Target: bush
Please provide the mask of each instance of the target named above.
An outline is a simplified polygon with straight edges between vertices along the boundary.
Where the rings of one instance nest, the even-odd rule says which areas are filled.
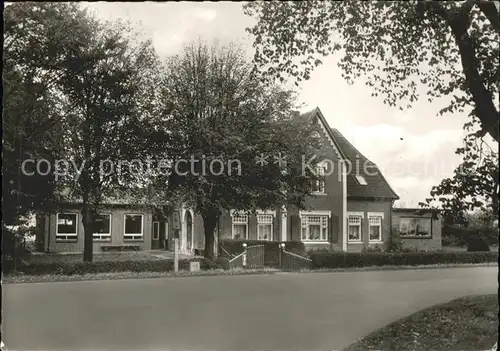
[[[412,266],[438,264],[465,264],[498,262],[498,252],[418,252],[404,253],[372,252],[364,253],[313,253],[311,256],[313,268],[344,268],[363,267],[392,265],[397,266],[403,266],[407,265]]]
[[[444,245],[446,241],[454,244],[451,246],[467,246],[470,238],[475,236],[480,237],[484,239],[488,245],[494,245],[499,243],[498,228],[472,228],[470,227],[466,228],[447,226],[443,226],[442,230],[443,244]]]
[[[485,240],[485,239],[481,237],[474,236],[469,239],[467,247],[467,251],[472,252],[481,252],[490,251],[490,249],[488,244]]]
[[[89,262],[55,262],[31,264],[21,264],[16,271],[29,275],[50,275],[54,274],[61,275],[75,275],[105,273],[130,272],[169,272],[174,270],[174,264],[173,260],[131,260],[127,261],[104,261],[88,263]],[[223,261],[213,261],[203,258],[187,259],[179,260],[179,270],[185,270],[189,269],[189,262],[200,262],[200,269],[204,270],[215,269],[226,269]]]
[[[257,245],[264,245],[264,265],[268,266],[275,267],[279,265],[279,259],[280,241],[270,241],[248,240],[221,240],[220,245],[228,252],[233,255],[237,255],[243,252],[243,243],[247,243],[247,247]],[[306,250],[303,242],[297,241],[287,241],[285,243],[287,251],[295,253],[302,255],[305,255]]]
[[[402,248],[402,241],[400,237],[399,228],[393,227],[391,232],[389,244],[387,250],[389,252],[400,252]]]
[[[383,250],[381,249],[379,245],[377,245],[373,246],[363,247],[362,252],[382,252]]]

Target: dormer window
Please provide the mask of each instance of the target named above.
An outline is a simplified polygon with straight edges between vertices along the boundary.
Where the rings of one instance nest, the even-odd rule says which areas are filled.
[[[355,177],[359,184],[362,185],[367,185],[367,183],[364,177],[360,175],[356,175]]]

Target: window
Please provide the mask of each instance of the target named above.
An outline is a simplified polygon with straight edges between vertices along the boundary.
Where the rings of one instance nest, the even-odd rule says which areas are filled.
[[[153,240],[159,240],[160,224],[159,222],[153,222]]]
[[[351,242],[362,242],[362,233],[361,226],[363,215],[362,213],[354,213],[352,214],[348,214],[348,241]]]
[[[400,218],[400,235],[408,237],[431,237],[431,218]]]
[[[273,215],[262,214],[258,214],[257,216],[258,230],[258,240],[267,240],[271,241],[273,237]]]
[[[320,163],[315,168],[315,173],[318,178],[313,182],[312,191],[314,193],[324,193],[325,191],[325,171],[326,167],[324,164]]]
[[[110,240],[111,238],[111,215],[109,214],[100,214],[95,216],[94,221],[94,228],[93,239],[96,240]]]
[[[327,241],[328,237],[328,215],[301,215],[301,241]]]
[[[367,183],[365,179],[362,175],[355,175],[356,180],[357,180],[360,185],[367,185]]]
[[[78,216],[77,213],[57,213],[57,217],[56,240],[72,240],[77,241],[77,227],[78,229],[77,220]]]
[[[143,214],[125,214],[125,221],[124,240],[143,240]]]
[[[370,242],[375,241],[379,242],[382,241],[381,227],[382,221],[382,216],[376,215],[369,215],[368,219],[369,221],[369,240]]]
[[[233,239],[245,239],[247,238],[248,228],[248,215],[244,215],[235,213],[232,216],[232,233]]]

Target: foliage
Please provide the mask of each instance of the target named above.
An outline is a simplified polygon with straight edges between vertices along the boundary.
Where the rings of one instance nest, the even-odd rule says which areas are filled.
[[[392,265],[395,266],[410,266],[439,264],[468,264],[498,262],[498,252],[419,252],[397,253],[389,253],[385,252],[375,253],[371,252],[369,253],[315,253],[311,255],[313,268],[344,268],[359,267],[382,266]]]
[[[479,228],[469,227],[465,228],[461,227],[443,226],[442,231],[442,238],[444,246],[466,246],[470,238],[474,236],[483,238],[489,245],[498,245],[499,241],[498,232],[498,228]]]
[[[424,93],[430,101],[443,96],[450,97],[450,104],[439,113],[462,111],[471,108],[481,124],[480,136],[489,133],[497,142],[499,138],[498,126],[499,122],[498,102],[499,84],[499,29],[498,10],[492,1],[369,1],[365,2],[351,1],[335,2],[319,1],[269,2],[260,1],[244,4],[244,10],[246,14],[255,18],[257,22],[253,27],[247,29],[254,37],[255,57],[257,68],[262,70],[271,78],[293,77],[297,83],[304,79],[309,79],[312,70],[322,63],[320,57],[335,53],[343,54],[338,66],[342,69],[344,78],[350,83],[362,76],[366,77],[366,84],[373,89],[373,95],[383,95],[385,103],[392,106],[409,107]]]
[[[62,138],[62,127],[59,122],[62,117],[58,98],[53,93],[59,79],[60,45],[73,46],[75,37],[66,28],[72,28],[72,22],[78,11],[75,5],[66,3],[55,6],[49,3],[14,3],[5,8],[4,15],[3,87],[3,152],[2,183],[3,195],[2,202],[3,222],[7,225],[16,225],[19,218],[37,210],[50,208],[54,202],[53,194],[56,187],[54,173],[45,174],[47,167],[43,167],[32,175],[26,175],[36,170],[33,165],[27,164],[26,173],[22,172],[21,166],[25,159],[45,159],[53,164],[61,150]]]
[[[490,251],[489,245],[488,244],[485,240],[484,238],[477,236],[473,236],[469,238],[467,247],[467,251],[470,252],[483,252]]]
[[[485,223],[491,223],[498,219],[499,170],[498,153],[494,150],[483,140],[473,133],[469,133],[464,139],[464,146],[457,149],[456,153],[463,156],[462,163],[455,169],[452,177],[444,179],[438,186],[434,186],[431,191],[431,197],[421,204],[425,207],[439,206],[444,217],[453,218],[453,222],[462,222],[466,224],[471,215],[467,213],[473,211],[479,212],[481,221]],[[470,129],[473,124],[468,124],[465,129]]]
[[[170,142],[159,155],[168,159],[173,159],[174,163],[163,176],[156,177],[156,189],[164,189],[166,183],[172,192],[171,196],[200,214],[204,221],[205,235],[205,257],[211,258],[213,254],[214,230],[222,209],[248,210],[253,209],[267,209],[287,203],[303,207],[305,196],[311,192],[310,176],[302,174],[301,161],[303,156],[311,156],[316,143],[310,141],[313,129],[302,117],[291,114],[294,107],[294,94],[275,85],[265,85],[252,71],[252,65],[246,58],[243,51],[235,45],[208,44],[200,42],[187,45],[182,53],[168,58],[165,65],[161,103],[164,122],[160,127]],[[274,161],[279,152],[286,157],[286,165]],[[262,154],[269,164],[261,165],[256,162]]]
[[[381,247],[378,245],[373,246],[363,247],[362,252],[381,252],[383,251]]]
[[[92,261],[92,223],[104,196],[114,194],[118,189],[136,186],[144,181],[144,174],[125,163],[145,157],[154,146],[152,120],[155,116],[154,101],[156,69],[156,57],[150,41],[143,40],[124,22],[100,22],[76,4],[27,2],[10,5],[7,9],[9,33],[6,46],[10,49],[9,62],[13,71],[27,82],[35,82],[36,94],[18,97],[12,89],[6,100],[24,106],[31,101],[32,95],[47,102],[28,105],[30,116],[24,124],[11,129],[13,139],[33,133],[32,129],[40,126],[45,133],[40,138],[56,135],[56,140],[49,139],[48,154],[51,166],[55,167],[55,160],[62,160],[53,171],[60,174],[41,179],[50,185],[49,192],[56,190],[64,200],[77,199],[83,202],[83,223],[85,230],[84,261]],[[24,152],[20,151],[16,166],[27,153],[34,149],[48,149],[43,145],[36,144]],[[44,153],[34,153],[30,157],[46,157]]]
[[[17,272],[29,275],[43,275],[47,274],[66,275],[74,275],[121,272],[169,272],[174,270],[174,265],[173,260],[131,260],[127,261],[110,261],[88,262],[54,262],[40,263],[24,264],[17,267]],[[184,259],[179,261],[179,270],[187,270],[189,267],[189,262],[200,262],[200,268],[204,270],[211,269],[220,269],[224,267],[218,262],[202,259]]]
[[[257,245],[264,245],[264,265],[266,266],[275,267],[279,265],[279,258],[280,246],[281,242],[277,241],[248,240],[247,240],[220,240],[220,246],[221,246],[232,255],[238,255],[244,251],[243,247],[243,243],[247,244],[247,247]],[[287,241],[285,249],[290,252],[300,254],[304,256],[306,251],[304,243],[299,241]]]
[[[402,248],[402,241],[400,235],[399,228],[397,227],[393,227],[391,231],[390,240],[387,250],[389,252],[400,252]]]
[[[3,270],[13,269],[21,265],[31,255],[30,251],[25,248],[23,239],[25,234],[29,233],[29,228],[25,227],[22,227],[18,230],[12,228],[8,228],[2,224],[2,262]]]

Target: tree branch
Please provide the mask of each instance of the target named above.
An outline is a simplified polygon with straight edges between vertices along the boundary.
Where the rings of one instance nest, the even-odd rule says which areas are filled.
[[[499,11],[493,1],[479,0],[477,3],[480,9],[488,19],[491,23],[494,28],[497,32],[500,31],[500,26]]]

